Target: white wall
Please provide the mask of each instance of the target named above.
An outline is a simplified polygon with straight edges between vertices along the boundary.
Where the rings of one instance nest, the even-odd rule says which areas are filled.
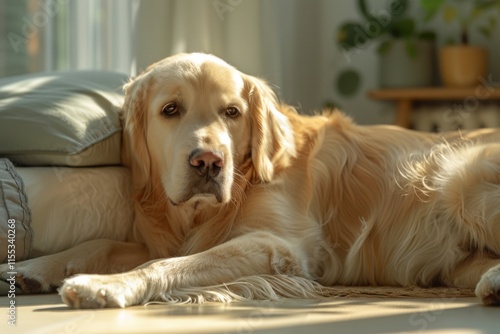
[[[322,100],[332,99],[339,104],[344,111],[354,118],[357,123],[364,124],[374,124],[385,123],[389,124],[394,122],[394,106],[390,103],[375,102],[367,97],[368,90],[378,88],[378,60],[376,54],[377,43],[372,41],[355,53],[351,53],[348,58],[337,45],[335,41],[338,27],[346,21],[360,21],[361,17],[357,7],[357,1],[332,1],[324,0],[321,20],[327,33],[322,43],[326,46],[324,60],[322,67],[321,83],[320,87]],[[361,75],[361,85],[356,94],[347,98],[338,94],[335,87],[337,76],[341,71],[352,68],[357,70]],[[375,12],[385,8],[386,0],[372,0],[370,6]]]

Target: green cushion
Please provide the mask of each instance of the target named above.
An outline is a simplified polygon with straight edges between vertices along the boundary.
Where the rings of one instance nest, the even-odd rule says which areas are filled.
[[[119,111],[123,102],[122,86],[128,79],[127,75],[113,72],[91,71],[81,71],[77,72],[60,72],[25,75],[0,79],[0,157],[5,157],[19,165],[28,166],[92,166],[120,164],[121,127]]]

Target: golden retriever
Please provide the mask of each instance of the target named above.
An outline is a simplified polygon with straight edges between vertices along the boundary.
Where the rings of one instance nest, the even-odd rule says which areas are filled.
[[[329,287],[337,285],[476,287],[476,294],[486,304],[500,304],[500,133],[491,129],[464,134],[433,135],[390,126],[358,126],[340,112],[333,111],[314,116],[301,116],[291,107],[280,103],[264,81],[242,73],[216,57],[204,54],[180,54],[165,59],[153,65],[125,86],[126,97],[123,111],[125,158],[131,168],[135,192],[135,223],[130,243],[102,240],[91,241],[61,253],[19,263],[18,281],[24,289],[48,290],[57,285],[64,302],[72,308],[124,307],[153,301],[183,302],[223,301],[288,297],[315,298],[327,294]]]

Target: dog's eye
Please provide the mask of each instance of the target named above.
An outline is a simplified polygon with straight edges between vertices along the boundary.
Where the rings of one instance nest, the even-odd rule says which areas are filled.
[[[176,115],[178,112],[178,108],[177,104],[172,102],[167,104],[162,108],[161,113],[164,116],[168,117]]]
[[[233,106],[232,107],[228,107],[225,112],[226,116],[231,117],[237,117],[240,113],[239,109]]]

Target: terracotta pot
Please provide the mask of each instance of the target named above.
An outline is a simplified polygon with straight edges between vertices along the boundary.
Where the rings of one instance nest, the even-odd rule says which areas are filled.
[[[439,59],[441,78],[445,86],[454,87],[465,87],[476,86],[479,82],[478,78],[486,76],[487,66],[487,58],[488,54],[486,49],[480,47],[476,47],[465,45],[459,45],[455,46],[446,46],[441,48],[439,54]]]

